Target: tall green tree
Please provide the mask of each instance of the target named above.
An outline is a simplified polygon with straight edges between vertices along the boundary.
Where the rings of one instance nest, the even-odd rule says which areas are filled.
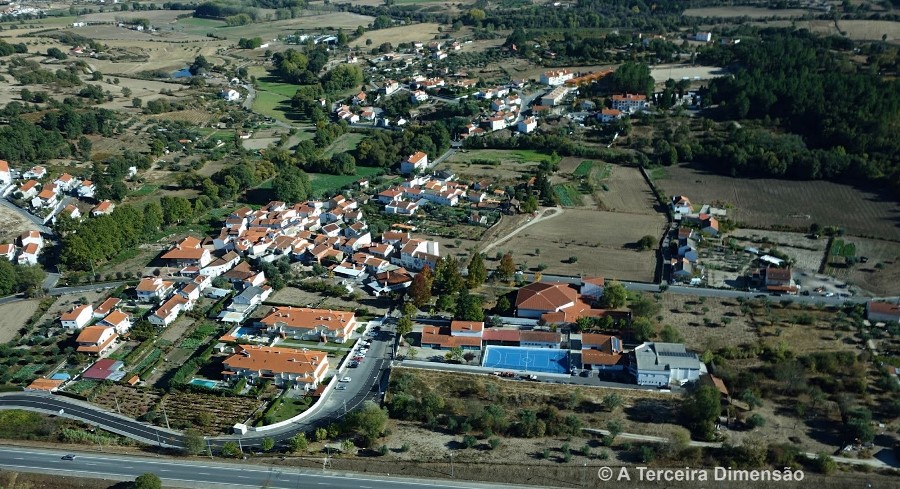
[[[600,302],[602,307],[612,309],[620,308],[625,305],[627,298],[627,291],[621,283],[617,282],[613,282],[606,285],[603,292]]]
[[[287,167],[278,174],[273,183],[273,191],[277,200],[292,203],[301,202],[306,200],[312,195],[312,186],[307,174],[301,170],[291,167]]]
[[[694,390],[682,403],[681,414],[684,424],[697,439],[708,441],[713,439],[715,422],[721,412],[721,395],[715,387],[703,385]]]
[[[483,284],[487,277],[487,269],[481,254],[476,252],[473,255],[468,266],[468,275],[466,280],[468,288],[476,288]]]
[[[482,297],[470,294],[467,289],[462,289],[458,294],[455,313],[455,317],[459,320],[466,321],[484,321],[484,310],[482,304]]]
[[[185,453],[192,455],[197,455],[201,453],[206,449],[205,442],[201,433],[195,429],[187,429],[184,434],[183,444]]]
[[[409,288],[409,294],[413,304],[420,309],[424,306],[429,303],[432,297],[431,291],[433,286],[434,276],[430,267],[426,264],[421,271],[414,277],[412,283]]]
[[[459,263],[457,259],[451,255],[447,255],[439,260],[435,273],[434,286],[438,295],[451,295],[463,289],[465,282],[459,270]]]

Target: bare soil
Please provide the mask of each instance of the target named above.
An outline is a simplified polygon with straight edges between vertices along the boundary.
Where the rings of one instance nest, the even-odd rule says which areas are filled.
[[[0,232],[0,243],[13,243],[18,236],[27,231],[37,229],[35,225],[29,220],[22,216],[17,212],[5,207],[0,207],[0,220],[3,224],[3,228]]]
[[[687,17],[720,17],[724,18],[741,17],[747,17],[753,19],[778,17],[782,18],[789,17],[802,17],[810,12],[802,9],[772,9],[753,7],[727,6],[727,7],[692,8],[684,10],[683,15]]]
[[[401,43],[417,42],[415,41],[425,42],[429,41],[439,34],[438,29],[439,25],[435,23],[420,23],[411,25],[378,30],[367,32],[362,36],[351,43],[351,47],[366,48],[368,38],[372,41],[370,47],[377,47],[386,42],[391,43],[395,48]]]
[[[652,281],[656,265],[656,256],[652,251],[638,252],[634,244],[644,235],[660,236],[666,223],[661,215],[626,214],[582,209],[566,209],[562,214],[542,221],[524,229],[513,238],[497,247],[497,249],[511,252],[518,263],[527,262],[528,267],[536,267],[540,264],[548,265],[544,273],[556,273],[572,275],[597,275],[625,280]],[[574,263],[563,263],[571,257],[578,257]],[[540,255],[534,256],[535,248],[540,249]]]
[[[26,320],[32,316],[37,311],[41,301],[36,299],[34,300],[21,301],[13,302],[8,304],[0,305],[0,344],[4,344],[14,339],[18,335],[19,329],[23,327]]]

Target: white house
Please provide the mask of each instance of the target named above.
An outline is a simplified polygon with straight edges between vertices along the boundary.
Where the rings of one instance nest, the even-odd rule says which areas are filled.
[[[4,160],[0,160],[0,187],[4,187],[8,185],[12,182],[11,174],[8,162]]]
[[[115,345],[115,340],[118,336],[114,328],[97,325],[84,328],[76,339],[77,346],[76,351],[80,353],[84,353],[96,355],[102,357]]]
[[[241,94],[237,90],[231,89],[225,89],[221,91],[220,95],[225,101],[230,102],[235,102],[241,100]]]
[[[572,89],[566,86],[558,86],[540,98],[541,105],[552,106],[556,106],[560,104],[569,93]]]
[[[225,377],[229,379],[246,378],[251,385],[259,379],[272,379],[276,386],[295,389],[314,390],[324,378],[328,369],[327,354],[323,352],[254,345],[241,345],[236,348],[236,353],[223,362],[226,369]]]
[[[139,301],[146,302],[154,302],[163,299],[169,295],[173,288],[173,282],[163,280],[157,277],[146,277],[141,279],[136,288],[136,294]]]
[[[396,201],[396,202],[386,205],[385,210],[385,214],[414,215],[418,211],[419,207],[417,202],[411,202]]]
[[[22,177],[28,179],[40,179],[44,177],[47,172],[46,168],[39,166],[34,166],[23,174]]]
[[[16,249],[15,245],[10,243],[0,244],[0,258],[4,258],[9,261],[13,261],[15,259]]]
[[[517,130],[522,133],[530,133],[534,131],[537,126],[537,122],[534,117],[530,117],[519,121],[517,124]]]
[[[631,114],[645,109],[649,106],[645,95],[631,94],[627,94],[621,95],[617,94],[612,96],[612,108],[622,112]]]
[[[421,271],[426,264],[434,271],[440,258],[439,242],[431,241],[418,239],[410,239],[401,249],[398,265],[412,271]]]
[[[397,81],[393,80],[386,80],[383,85],[383,90],[386,96],[394,93],[400,89],[400,85]]]
[[[33,198],[37,196],[39,183],[35,180],[32,179],[27,181],[18,187],[16,192],[20,197],[21,199],[30,201]]]
[[[32,243],[23,247],[17,259],[17,263],[21,265],[38,265],[38,257],[42,248],[36,244]]]
[[[79,197],[86,198],[93,198],[96,188],[92,181],[89,180],[85,180],[77,187],[76,192]]]
[[[75,307],[61,315],[60,320],[62,326],[68,329],[80,329],[87,325],[92,320],[93,309],[90,304],[83,304]]]
[[[127,314],[118,310],[114,310],[98,323],[98,325],[108,327],[114,329],[116,333],[121,335],[127,333],[132,326],[131,317]]]
[[[148,317],[150,323],[158,326],[165,327],[175,321],[180,313],[192,309],[194,303],[179,295],[175,294]]]
[[[401,173],[407,174],[427,169],[428,163],[428,155],[423,152],[419,151],[409,156],[406,161],[401,162],[400,169]]]
[[[691,214],[693,211],[693,207],[690,201],[686,196],[681,195],[677,195],[672,197],[671,206],[673,212],[677,214]]]
[[[608,123],[622,118],[623,112],[617,109],[603,108],[599,114],[600,121],[604,123]]]
[[[60,192],[68,192],[72,190],[80,183],[78,179],[67,173],[64,173],[55,180],[54,183]]]
[[[574,73],[569,70],[565,69],[563,70],[552,70],[542,73],[540,77],[540,82],[543,84],[553,86],[558,86],[564,84],[565,82],[574,78]]]
[[[410,96],[411,102],[415,103],[419,103],[427,101],[429,97],[425,91],[419,90],[415,90],[417,91],[412,92]]]

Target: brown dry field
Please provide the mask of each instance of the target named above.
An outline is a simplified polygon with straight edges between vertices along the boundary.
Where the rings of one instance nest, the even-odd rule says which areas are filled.
[[[659,325],[671,325],[681,333],[688,349],[699,352],[759,341],[776,343],[784,340],[795,354],[804,354],[825,351],[857,350],[856,345],[835,340],[828,320],[834,315],[830,311],[792,305],[784,308],[780,302],[772,302],[768,314],[760,301],[751,301],[752,306],[747,314],[742,313],[738,301],[731,299],[708,298],[704,301],[692,296],[668,293],[662,293],[660,303],[662,320]],[[806,326],[797,324],[793,321],[799,314],[810,314],[816,323]],[[710,320],[710,325],[705,325],[704,316]],[[726,325],[723,318],[730,318]]]
[[[21,234],[27,231],[36,229],[36,226],[29,220],[25,218],[18,213],[5,207],[0,207],[0,220],[3,224],[3,228],[0,232],[0,243],[12,243]]]
[[[786,226],[805,231],[813,222],[823,226],[836,225],[845,229],[848,234],[900,240],[900,203],[890,200],[887,194],[880,195],[874,192],[826,181],[797,181],[770,179],[743,179],[713,174],[682,166],[665,169],[666,176],[657,182],[668,195],[686,195],[697,205],[705,203],[729,206],[729,218],[748,227],[757,228],[768,228],[774,226]]]
[[[624,280],[652,281],[656,264],[656,256],[653,251],[639,252],[629,247],[645,235],[660,236],[665,226],[665,219],[659,215],[654,216],[605,212],[582,209],[566,209],[562,214],[542,221],[524,229],[513,238],[497,247],[496,250],[510,251],[520,264],[527,254],[527,265],[532,268],[542,263],[547,265],[546,274],[556,273],[570,275],[597,275]],[[572,256],[579,257],[576,263],[561,263]],[[536,248],[540,249],[540,256],[531,256]]]
[[[900,295],[900,243],[881,240],[862,238],[852,238],[845,240],[856,245],[857,256],[864,256],[869,259],[867,263],[860,263],[849,269],[840,269],[829,267],[832,275],[846,280],[878,296],[891,296]],[[884,265],[882,269],[875,268],[880,263]]]
[[[18,472],[4,471],[0,475],[0,487],[7,489],[112,489],[116,487],[122,487],[122,483],[110,480],[74,477],[65,477],[57,475],[38,474]]]
[[[303,307],[310,305],[315,308],[319,308],[352,311],[362,306],[377,314],[385,313],[390,305],[388,301],[376,299],[364,291],[357,289],[361,296],[360,301],[353,301],[342,298],[326,297],[317,293],[309,292],[293,287],[285,287],[274,294],[267,300],[265,304],[289,305]],[[268,313],[268,309],[261,308],[255,315],[263,316]]]
[[[386,42],[390,42],[396,49],[397,44],[417,41],[426,42],[432,40],[435,36],[439,34],[438,30],[439,24],[433,23],[420,23],[407,26],[403,26],[366,32],[363,36],[351,43],[351,47],[367,48],[366,43],[366,39],[371,39],[372,43],[368,48],[377,47]]]
[[[603,207],[612,212],[631,214],[640,214],[662,216],[655,209],[657,202],[649,186],[640,173],[639,169],[632,167],[626,167],[613,165],[611,175],[603,182],[609,187],[608,191],[599,190],[594,193],[595,201],[599,199]]]
[[[436,167],[436,169],[453,171],[460,179],[475,181],[483,179],[488,179],[495,183],[510,183],[514,182],[531,171],[538,165],[539,161],[527,161],[523,162],[508,156],[513,153],[494,150],[466,150],[465,153],[457,152]],[[499,165],[471,163],[477,159],[500,161]]]
[[[838,23],[840,30],[846,33],[847,37],[853,40],[864,41],[881,40],[883,35],[887,35],[887,41],[894,41],[900,40],[900,23],[893,21],[881,20],[843,20]]]
[[[0,344],[4,344],[14,339],[18,334],[19,329],[23,327],[28,319],[37,311],[41,301],[36,299],[35,300],[21,301],[0,305]]]
[[[774,231],[765,231],[750,229],[738,229],[728,235],[736,239],[741,246],[749,246],[759,248],[765,248],[774,247],[785,253],[794,260],[794,267],[806,271],[817,272],[824,257],[828,243],[827,239],[809,239],[805,233],[798,233]],[[767,238],[771,242],[767,244],[760,243],[763,238]],[[812,250],[806,248],[815,248]]]
[[[810,12],[802,9],[772,9],[752,7],[727,6],[729,7],[694,8],[685,10],[682,15],[686,17],[721,17],[725,18],[738,17],[760,18],[775,17],[802,17]]]
[[[187,11],[173,10],[148,10],[150,11],[100,12],[80,16],[77,20],[88,22],[107,22],[116,21],[120,19],[148,19],[151,23],[164,22],[170,22],[175,21],[178,16],[188,13]]]

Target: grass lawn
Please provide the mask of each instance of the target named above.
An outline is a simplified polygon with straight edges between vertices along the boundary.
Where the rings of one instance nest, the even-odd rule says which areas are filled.
[[[211,19],[201,18],[189,17],[177,20],[176,26],[181,27],[185,33],[204,35],[212,29],[227,27],[227,23],[223,21]]]
[[[382,172],[380,168],[357,166],[357,170],[355,175],[337,175],[314,173],[309,174],[314,193],[318,195],[323,194],[328,194],[349,185],[363,177],[371,177]]]
[[[139,189],[134,191],[129,194],[132,197],[141,197],[149,195],[158,190],[159,186],[151,184],[145,184]]]
[[[304,396],[300,398],[284,398],[284,397],[274,402],[279,402],[278,406],[266,415],[267,421],[278,422],[292,418],[305,411],[310,405],[310,399]]]
[[[277,119],[286,122],[290,122],[285,113],[290,109],[290,98],[277,93],[258,90],[253,101],[253,111],[259,114]]]
[[[358,133],[345,133],[336,140],[324,151],[323,156],[329,158],[335,154],[351,151],[355,150],[358,145],[365,137],[365,135]]]
[[[542,153],[534,150],[500,150],[489,149],[485,150],[468,150],[464,153],[460,152],[452,157],[452,161],[470,161],[478,159],[483,160],[501,162],[519,163],[538,162],[546,160],[553,160],[551,155]],[[557,156],[556,161],[558,162],[561,158]]]
[[[669,178],[666,169],[661,167],[657,167],[659,168],[654,168],[649,170],[648,172],[650,179],[654,181]]]

